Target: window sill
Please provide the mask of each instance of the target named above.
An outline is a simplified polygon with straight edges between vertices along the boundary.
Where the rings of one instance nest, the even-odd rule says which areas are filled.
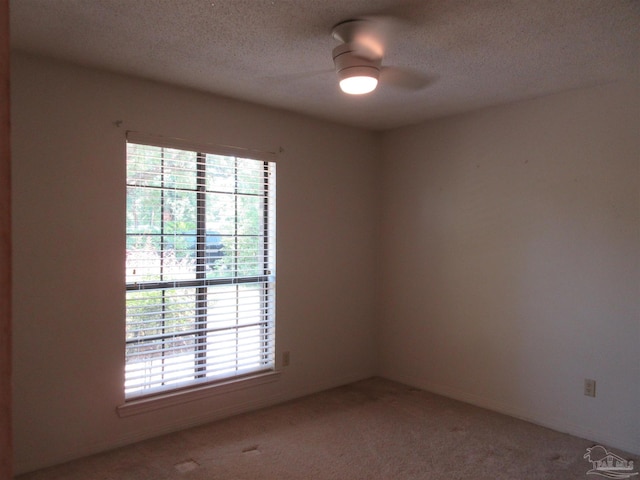
[[[213,396],[253,387],[273,382],[278,380],[281,374],[279,371],[269,371],[271,372],[262,373],[239,379],[231,379],[227,381],[196,387],[192,389],[166,393],[144,398],[130,400],[123,404],[116,407],[117,414],[122,418],[149,412],[168,407],[178,405],[197,400]]]

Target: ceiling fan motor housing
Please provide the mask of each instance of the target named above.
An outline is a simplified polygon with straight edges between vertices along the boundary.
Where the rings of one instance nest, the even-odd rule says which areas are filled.
[[[366,76],[378,79],[381,66],[381,59],[375,59],[365,58],[359,55],[355,46],[349,43],[346,43],[333,48],[333,56],[334,64],[339,77],[341,80],[348,77],[359,76]]]

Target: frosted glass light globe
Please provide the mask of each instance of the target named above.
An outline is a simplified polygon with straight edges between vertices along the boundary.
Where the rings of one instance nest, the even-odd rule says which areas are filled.
[[[376,78],[369,76],[353,76],[342,79],[339,83],[341,90],[348,94],[357,95],[369,93],[377,88],[378,81]]]

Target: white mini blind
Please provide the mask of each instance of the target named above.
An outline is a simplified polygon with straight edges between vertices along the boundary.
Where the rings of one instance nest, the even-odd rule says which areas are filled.
[[[169,140],[152,144],[136,143],[129,139],[127,146],[126,271],[126,346],[125,395],[128,399],[274,369],[275,344],[275,162],[223,154],[168,147]]]

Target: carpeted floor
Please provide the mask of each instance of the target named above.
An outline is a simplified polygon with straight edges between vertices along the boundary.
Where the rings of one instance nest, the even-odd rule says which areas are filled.
[[[366,480],[454,479],[519,480],[604,478],[585,474],[592,466],[583,456],[594,442],[563,434],[519,420],[382,379],[374,378],[317,394],[277,406],[147,441],[131,446],[18,477],[19,480],[156,480],[171,479],[207,480],[312,479]],[[615,451],[618,455],[639,465],[638,456]]]

